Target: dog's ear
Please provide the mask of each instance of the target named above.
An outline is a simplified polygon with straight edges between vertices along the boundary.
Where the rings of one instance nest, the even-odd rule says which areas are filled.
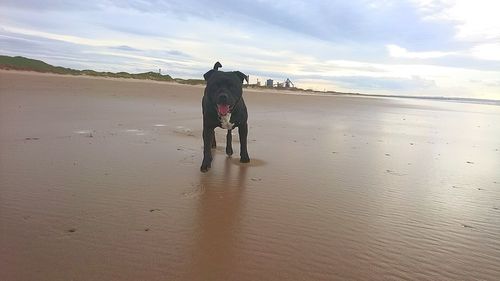
[[[217,70],[211,69],[213,70],[210,70],[204,74],[204,77],[205,81],[208,81],[210,78]]]
[[[242,84],[244,79],[245,81],[246,79],[247,84],[248,82],[248,76],[243,73],[239,71],[235,71],[233,72],[239,79],[240,77]]]

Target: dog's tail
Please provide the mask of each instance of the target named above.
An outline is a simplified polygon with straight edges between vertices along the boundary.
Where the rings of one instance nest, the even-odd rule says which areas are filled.
[[[208,72],[204,74],[204,77],[205,81],[208,81],[211,76],[212,76],[214,72],[218,71],[219,70],[217,69],[222,67],[221,63],[217,61],[214,65],[213,69],[208,71]]]
[[[222,68],[222,67],[221,63],[217,61],[214,65],[213,69],[217,71],[219,69],[217,68]]]

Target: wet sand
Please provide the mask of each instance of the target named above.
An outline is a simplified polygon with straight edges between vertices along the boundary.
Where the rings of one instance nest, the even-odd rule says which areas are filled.
[[[244,91],[250,114],[249,149],[251,164],[239,164],[237,133],[234,138],[235,155],[228,159],[224,153],[225,138],[222,129],[216,131],[218,143],[211,170],[206,175],[199,172],[202,153],[201,128],[201,87],[142,81],[91,78],[2,71],[0,81],[0,280],[500,280],[500,106],[444,102],[375,98],[300,96]]]

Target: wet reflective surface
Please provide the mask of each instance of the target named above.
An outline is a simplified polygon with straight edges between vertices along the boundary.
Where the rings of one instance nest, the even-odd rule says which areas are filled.
[[[496,106],[408,100],[336,97],[312,97],[244,92],[250,115],[249,150],[251,164],[240,164],[237,132],[233,139],[234,157],[228,158],[224,155],[225,132],[216,130],[218,144],[211,170],[205,174],[198,172],[201,161],[201,88],[133,81],[116,81],[0,72],[0,97],[0,280],[389,280],[497,280],[500,275],[500,138],[500,108]]]

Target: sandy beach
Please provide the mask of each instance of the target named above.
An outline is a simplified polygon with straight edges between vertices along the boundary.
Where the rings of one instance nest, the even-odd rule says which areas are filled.
[[[249,112],[249,164],[240,164],[237,131],[234,137],[235,154],[231,159],[225,156],[225,131],[216,130],[218,144],[211,170],[205,174],[199,172],[202,155],[201,87],[146,81],[77,77],[0,70],[0,280],[456,280],[500,280],[500,106],[405,99],[290,95],[244,90],[244,96]]]

